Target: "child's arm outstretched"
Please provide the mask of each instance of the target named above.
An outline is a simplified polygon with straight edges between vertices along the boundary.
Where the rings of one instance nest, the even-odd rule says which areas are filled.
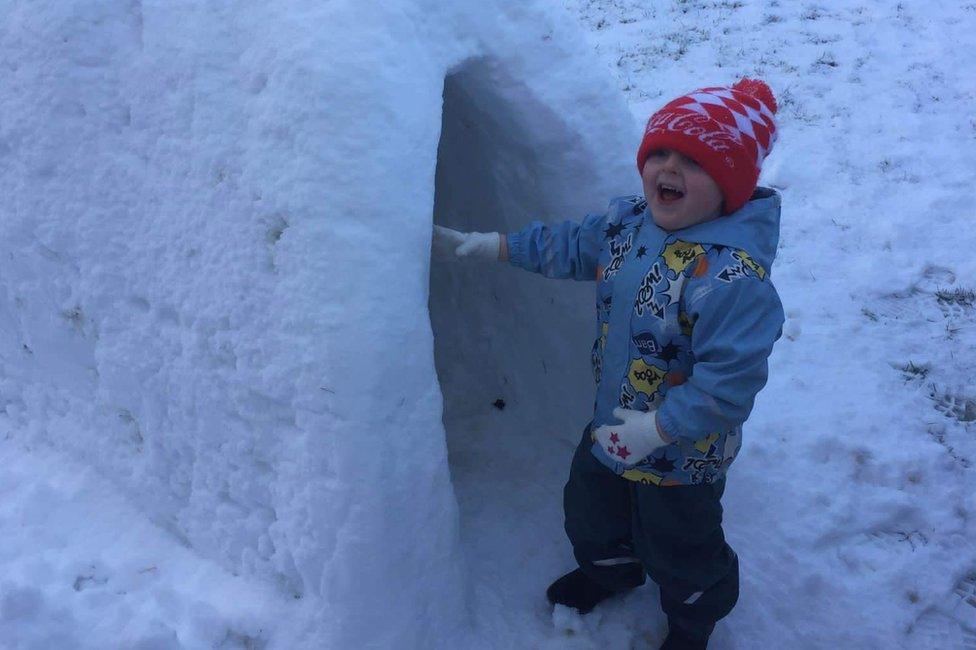
[[[507,234],[494,233],[462,232],[434,225],[433,246],[435,257],[445,260],[476,259],[507,261],[520,268],[558,279],[594,280],[607,214],[591,214],[581,222],[567,221],[555,224],[533,221],[520,231]]]
[[[742,278],[725,285],[717,286],[688,305],[688,314],[693,323],[692,348],[695,358],[693,372],[686,382],[670,389],[657,413],[657,425],[671,438],[682,437],[696,441],[715,433],[725,432],[743,423],[749,416],[756,396],[767,381],[768,359],[774,343],[780,336],[785,318],[781,302],[771,282],[752,278]]]
[[[565,221],[555,224],[533,221],[520,231],[507,234],[501,238],[505,241],[508,262],[520,268],[538,273],[550,278],[584,280],[595,280],[598,262],[607,219],[607,214],[589,214],[581,222]]]

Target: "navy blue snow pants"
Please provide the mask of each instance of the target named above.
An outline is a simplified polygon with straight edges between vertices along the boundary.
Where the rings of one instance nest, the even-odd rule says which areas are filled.
[[[659,586],[662,606],[672,628],[680,627],[693,637],[708,637],[717,621],[729,613],[737,602],[739,587],[738,562],[736,554],[726,542],[722,527],[722,507],[720,502],[726,479],[710,484],[660,487],[652,484],[641,484],[619,477],[599,462],[591,452],[590,427],[588,423],[573,459],[569,479],[564,490],[565,529],[573,546],[575,557],[584,573],[610,591],[625,591],[645,583],[645,573]]]

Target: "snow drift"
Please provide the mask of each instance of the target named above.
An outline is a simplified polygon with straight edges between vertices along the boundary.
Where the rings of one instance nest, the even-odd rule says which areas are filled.
[[[465,618],[465,576],[441,410],[453,440],[471,436],[476,412],[507,391],[512,414],[525,414],[525,435],[544,435],[533,426],[578,427],[590,404],[585,364],[590,311],[582,285],[553,287],[506,269],[430,269],[431,222],[467,229],[511,230],[531,218],[578,218],[638,183],[630,163],[637,128],[603,66],[593,63],[572,19],[542,3],[461,2],[327,3],[205,4],[118,0],[13,5],[3,10],[0,113],[0,402],[5,428],[28,441],[66,451],[110,477],[153,521],[233,572],[259,576],[309,607],[298,642],[323,647],[426,647],[453,639]],[[565,359],[565,367],[538,364],[543,357]]]

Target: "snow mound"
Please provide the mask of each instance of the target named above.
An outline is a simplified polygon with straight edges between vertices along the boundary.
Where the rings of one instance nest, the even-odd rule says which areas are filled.
[[[4,431],[20,445],[46,445],[98,469],[155,522],[187,546],[232,572],[270,582],[282,597],[310,601],[301,641],[317,647],[430,647],[454,637],[467,616],[455,494],[451,486],[428,306],[429,253],[439,142],[448,159],[468,166],[445,170],[437,186],[438,208],[444,222],[465,227],[514,224],[528,215],[576,217],[637,184],[629,159],[637,127],[601,65],[595,64],[573,18],[545,3],[399,1],[378,10],[369,3],[171,4],[91,0],[10,6],[2,18],[0,158],[4,216],[0,223],[0,409]],[[442,140],[442,104],[457,99],[457,92],[475,99],[443,119],[476,121],[487,157]],[[4,592],[4,617],[29,617],[48,606],[34,592],[16,587]],[[172,627],[141,631],[133,647],[171,647]]]

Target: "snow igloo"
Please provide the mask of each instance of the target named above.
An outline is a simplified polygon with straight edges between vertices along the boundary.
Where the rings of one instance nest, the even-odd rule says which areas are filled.
[[[430,262],[432,223],[467,230],[510,232],[533,220],[577,219],[604,208],[611,197],[640,189],[632,158],[640,130],[605,66],[596,60],[573,18],[548,2],[365,2],[169,3],[147,0],[17,3],[4,10],[0,103],[0,416],[10,436],[60,450],[99,469],[158,526],[234,573],[252,575],[305,604],[288,647],[410,647],[475,646],[480,629],[504,646],[505,618],[543,607],[546,582],[573,561],[562,531],[561,488],[593,398],[588,356],[592,332],[592,284],[547,280],[503,265]]]

